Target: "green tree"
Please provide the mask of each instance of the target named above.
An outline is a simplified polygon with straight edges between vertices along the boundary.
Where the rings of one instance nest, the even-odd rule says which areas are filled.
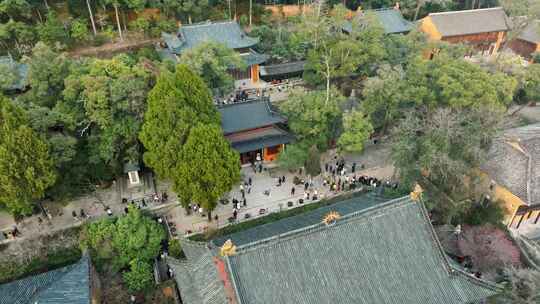
[[[315,9],[311,12],[305,14],[299,26],[299,33],[310,46],[307,57],[307,71],[312,70],[318,78],[325,83],[327,103],[330,99],[332,80],[336,78],[350,76],[354,73],[367,70],[378,61],[384,57],[384,50],[382,42],[384,31],[380,26],[373,22],[363,28],[354,18],[352,22],[352,30],[347,34],[343,32],[342,28],[346,10],[343,6],[338,6],[330,13],[321,13]],[[313,82],[318,83],[317,78]]]
[[[311,91],[307,92],[299,91],[293,92],[290,97],[279,105],[279,109],[288,119],[289,127],[297,137],[299,141],[304,141],[310,143],[308,146],[314,143],[320,147],[325,149],[329,142],[337,133],[340,118],[342,112],[341,107],[345,100],[345,98],[339,94],[338,90],[332,90],[330,99],[326,100],[326,92],[322,91]]]
[[[89,120],[95,124],[92,134],[98,143],[97,147],[97,155],[117,172],[125,162],[132,162],[136,163],[140,161],[140,152],[141,148],[137,137],[141,127],[146,106],[146,98],[153,81],[151,73],[140,64],[135,63],[125,55],[120,55],[110,59],[97,59],[90,62],[88,74],[81,77],[82,93],[84,100],[84,107]]]
[[[307,147],[301,143],[288,144],[285,149],[279,153],[277,161],[281,168],[287,169],[291,170],[299,168],[304,166],[307,160],[308,151],[308,147]]]
[[[25,0],[5,0],[0,2],[0,16],[5,16],[9,19],[17,20],[24,19],[22,20],[31,18],[31,5]]]
[[[31,49],[37,38],[37,34],[34,25],[28,25],[23,22],[17,21],[11,19],[6,23],[0,23],[0,44],[4,49],[9,50],[13,50],[19,54],[24,54],[29,53]]]
[[[28,84],[32,89],[25,94],[26,101],[36,105],[45,106],[52,108],[61,97],[62,92],[64,89],[64,79],[69,75],[72,62],[65,53],[58,53],[46,44],[40,42],[35,45],[32,51],[32,56],[25,59],[29,66]]]
[[[228,72],[231,68],[240,69],[245,69],[246,65],[237,52],[229,48],[225,45],[213,42],[205,42],[196,47],[186,51],[181,56],[180,61],[198,74],[213,91],[219,95],[223,95],[231,92],[234,87],[234,80]]]
[[[13,65],[9,64],[0,64],[0,91],[3,91],[11,89],[17,83],[18,79],[17,71],[15,69]]]
[[[430,113],[419,111],[410,111],[395,129],[392,138],[392,158],[403,185],[410,188],[417,182],[425,189],[428,196],[433,198],[437,208],[446,216],[449,222],[458,214],[464,213],[471,204],[463,204],[467,187],[468,186],[466,176],[474,177],[476,168],[484,161],[492,139],[498,128],[504,110],[482,105],[468,109],[437,108]]]
[[[137,292],[145,290],[153,286],[153,273],[152,266],[147,262],[139,260],[132,260],[130,263],[130,270],[123,273],[123,279],[127,287],[130,292]]]
[[[219,117],[208,89],[202,79],[184,65],[179,65],[174,73],[163,71],[148,96],[148,105],[139,137],[145,148],[144,159],[145,164],[154,169],[161,178],[173,178],[176,174],[175,169],[179,165],[182,146],[186,141],[192,127],[198,123],[209,124],[219,124]]]
[[[319,150],[316,145],[313,145],[309,148],[306,163],[305,168],[306,166],[306,173],[312,176],[318,176],[321,172],[321,166],[320,164],[321,154]]]
[[[112,244],[116,254],[114,258],[114,263],[120,268],[127,266],[134,260],[139,260],[149,263],[154,257],[158,255],[161,247],[161,241],[165,238],[165,234],[163,228],[149,217],[142,215],[140,210],[131,205],[127,215],[119,218],[115,224],[115,231],[112,237]]]
[[[343,132],[340,136],[337,143],[339,150],[345,152],[360,152],[363,150],[365,141],[368,140],[373,131],[373,128],[369,120],[362,111],[355,110],[344,113],[343,118]]]
[[[40,40],[49,45],[53,47],[56,43],[67,44],[69,37],[68,33],[66,29],[57,15],[54,11],[50,11],[47,15],[46,21],[38,27],[38,32]]]
[[[532,64],[526,68],[526,70],[523,81],[523,88],[527,101],[532,102],[536,102],[540,101],[540,64]]]
[[[211,221],[211,212],[216,206],[219,198],[231,190],[234,185],[240,180],[240,162],[238,153],[231,148],[229,143],[223,136],[221,128],[216,124],[207,124],[199,123],[192,128],[179,156],[179,163],[175,169],[174,184],[174,189],[181,199],[182,204],[185,208],[190,202],[197,202],[208,211],[208,220]]]
[[[0,96],[0,204],[5,206],[13,214],[31,214],[35,202],[44,196],[45,190],[54,183],[56,176],[52,161],[49,155],[47,144],[29,127],[24,112],[7,98]]]
[[[405,77],[405,73],[400,66],[392,67],[384,64],[377,72],[376,76],[368,78],[364,83],[364,89],[362,92],[363,97],[361,107],[365,114],[370,116],[372,124],[377,128],[382,128],[384,133],[389,125],[401,114],[400,110],[403,106],[405,100],[403,95],[404,87],[403,82]]]
[[[76,19],[72,22],[70,31],[71,37],[77,41],[81,41],[84,42],[88,40],[90,34],[87,25],[87,21],[83,19]]]
[[[209,8],[209,0],[180,0],[177,8],[179,13],[187,17],[189,25],[194,20],[192,19],[201,20],[206,13]]]

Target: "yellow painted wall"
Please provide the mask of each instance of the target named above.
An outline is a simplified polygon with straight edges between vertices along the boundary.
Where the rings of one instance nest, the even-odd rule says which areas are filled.
[[[428,17],[423,18],[421,22],[421,24],[419,28],[422,32],[426,33],[430,39],[435,40],[441,40],[442,36],[437,29],[435,25],[432,21],[431,17],[427,16]]]
[[[513,194],[508,190],[504,187],[499,185],[495,185],[493,192],[494,200],[498,200],[504,203],[505,214],[505,218],[504,223],[508,225],[512,219],[518,207],[525,204],[520,198]],[[518,217],[513,224],[515,225],[519,219]]]

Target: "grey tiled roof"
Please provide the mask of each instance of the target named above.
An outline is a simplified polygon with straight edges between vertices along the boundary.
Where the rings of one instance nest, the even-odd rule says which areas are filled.
[[[444,37],[456,36],[473,34],[490,32],[509,31],[511,28],[511,21],[501,7],[492,8],[469,10],[435,13],[431,13],[427,16],[430,17],[440,34]]]
[[[184,49],[192,48],[204,42],[210,41],[224,44],[228,47],[233,49],[250,48],[258,43],[258,39],[250,37],[244,32],[236,21],[223,21],[219,22],[206,22],[188,25],[180,25],[177,35],[167,34],[162,34],[162,37],[167,44],[170,51],[178,54]]]
[[[294,73],[303,72],[306,61],[297,61],[293,62],[271,65],[265,65],[260,67],[260,76],[270,76],[287,74]]]
[[[540,42],[540,20],[536,20],[532,22],[522,31],[522,32],[518,37],[518,38],[535,44],[539,44]]]
[[[332,226],[317,224],[277,237],[238,247],[236,255],[227,258],[239,302],[243,304],[267,303],[286,304],[292,303],[303,304],[327,303],[344,304],[462,304],[475,302],[495,294],[499,289],[492,284],[477,279],[453,267],[446,259],[422,205],[411,201],[406,197],[389,203],[345,216]]]
[[[409,32],[413,27],[413,23],[409,21],[404,18],[400,11],[392,8],[385,8],[381,9],[369,10],[364,11],[360,11],[357,16],[357,17],[361,24],[365,18],[366,14],[373,14],[382,26],[386,34],[405,33]],[[346,22],[343,27],[344,30],[348,32],[352,31],[352,22]]]
[[[276,146],[282,144],[287,144],[293,141],[294,137],[286,131],[275,126],[263,129],[259,132],[251,132],[251,134],[245,134],[248,136],[228,137],[227,138],[230,142],[232,147],[240,153],[258,150],[263,148]]]
[[[16,74],[17,80],[11,89],[14,90],[20,90],[24,89],[27,85],[28,75],[28,65],[23,63],[19,63],[15,61],[9,56],[0,56],[0,65],[6,65],[12,69]]]
[[[183,249],[187,256],[187,260],[179,260],[168,257],[167,260],[168,265],[173,269],[174,274],[181,296],[183,304],[227,304],[228,302],[224,288],[224,284],[220,279],[215,265],[213,259],[213,253],[207,248],[195,246],[189,242],[182,242]],[[195,251],[189,252],[194,254],[187,254],[193,247],[198,247]],[[195,253],[200,254],[199,256],[194,256]],[[190,249],[186,250],[186,246]]]
[[[491,178],[517,196],[524,202],[531,205],[540,203],[540,123],[538,123],[518,128],[507,130],[499,137],[495,141],[488,154],[488,160],[482,167],[490,176]]]
[[[69,266],[5,284],[0,285],[0,304],[89,304],[91,300],[90,283],[90,264],[88,255],[84,255],[79,262]]]
[[[222,106],[218,110],[221,116],[221,122],[223,130],[225,134],[247,130],[284,122],[287,120],[278,113],[274,111],[268,101],[264,100],[249,101],[251,102],[236,103]]]
[[[260,64],[268,60],[269,56],[267,55],[258,53],[250,49],[248,53],[246,53],[240,54],[240,57],[244,62],[247,66],[255,65],[256,64]]]

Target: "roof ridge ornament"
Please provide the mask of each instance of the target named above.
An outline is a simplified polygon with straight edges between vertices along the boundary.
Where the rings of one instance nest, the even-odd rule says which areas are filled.
[[[423,190],[423,188],[417,183],[416,182],[414,189],[410,194],[411,201],[412,200],[416,202],[420,202],[422,196]]]
[[[332,212],[327,213],[323,219],[323,223],[327,226],[331,226],[335,224],[341,217],[341,216],[338,212],[334,211],[330,211]]]
[[[228,239],[223,245],[220,249],[220,255],[224,257],[227,256],[232,256],[236,254],[236,246],[233,244],[231,239]]]

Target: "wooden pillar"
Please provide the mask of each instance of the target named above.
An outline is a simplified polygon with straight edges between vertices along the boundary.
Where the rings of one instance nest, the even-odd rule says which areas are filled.
[[[497,40],[495,44],[495,46],[491,55],[493,55],[497,53],[498,52],[501,45],[505,36],[505,32],[502,31],[497,33]]]
[[[510,223],[509,223],[508,227],[511,228],[514,221],[516,217],[515,213],[514,216],[512,218]]]
[[[250,69],[251,79],[252,83],[257,83],[259,80],[259,65],[257,64],[255,64],[250,67]]]
[[[524,217],[525,217],[525,214],[523,214],[520,219],[516,227],[517,230],[520,226]]]
[[[527,216],[527,220],[532,216],[533,212],[534,211],[530,211]]]
[[[540,217],[540,211],[539,211],[535,220],[534,223],[535,225],[537,223]]]

